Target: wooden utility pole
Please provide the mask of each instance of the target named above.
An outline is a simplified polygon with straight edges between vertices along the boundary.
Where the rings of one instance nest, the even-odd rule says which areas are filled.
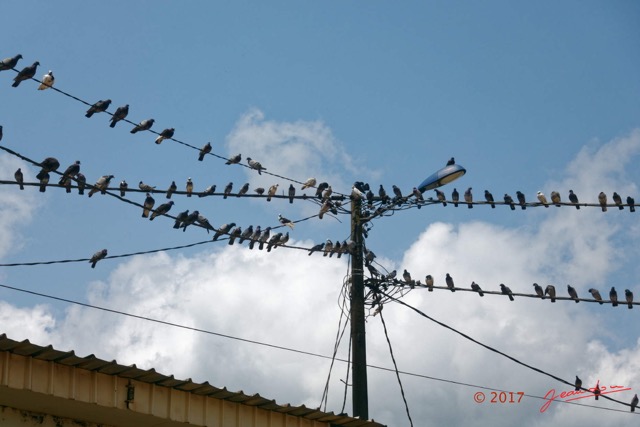
[[[361,219],[362,200],[353,198],[351,205],[351,238],[355,244],[351,260],[351,284],[350,301],[352,364],[352,406],[353,416],[366,420],[369,419],[368,412],[368,399],[365,321],[365,309],[364,300],[365,296],[363,266],[363,233]]]

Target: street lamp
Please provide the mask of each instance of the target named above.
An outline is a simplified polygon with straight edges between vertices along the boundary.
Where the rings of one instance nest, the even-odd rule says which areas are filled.
[[[460,165],[456,164],[448,165],[437,171],[427,178],[417,187],[419,191],[423,193],[426,191],[431,190],[449,183],[457,179],[466,173],[466,169]]]

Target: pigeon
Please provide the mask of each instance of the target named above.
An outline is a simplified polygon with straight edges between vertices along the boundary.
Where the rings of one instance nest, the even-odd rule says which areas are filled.
[[[525,196],[522,192],[518,191],[516,193],[517,198],[522,210],[525,210],[526,208],[526,201]]]
[[[174,180],[172,182],[166,193],[166,198],[169,199],[170,199],[173,193],[177,190],[177,186]]]
[[[503,284],[500,284],[500,286],[502,294],[508,295],[509,299],[514,302],[514,298],[512,292],[508,287]]]
[[[599,395],[600,397],[601,391],[599,385],[599,381],[598,381],[594,390],[595,400],[599,400]]]
[[[319,251],[322,251],[325,245],[325,243],[321,243],[316,245],[314,245],[311,249],[310,248],[308,253],[309,257],[313,252]]]
[[[579,201],[577,195],[572,191],[574,190],[569,190],[569,199],[571,203],[575,205],[576,209],[579,210],[580,208],[579,204],[578,206]]]
[[[329,256],[331,258],[334,253],[337,254],[339,259],[340,255],[342,249],[341,246],[342,246],[339,240],[336,240],[336,241],[333,246],[332,250]],[[391,273],[393,273],[393,277],[391,278],[395,278],[396,271],[395,270]]]
[[[271,197],[274,196],[278,188],[279,184],[273,184],[269,189],[267,195],[267,202],[269,202],[271,201]]]
[[[76,177],[76,179],[78,186],[78,193],[81,195],[85,194],[84,193],[84,189],[86,185],[86,178],[82,173],[78,173]]]
[[[394,185],[392,185],[392,190],[396,198],[396,200],[399,200],[403,198],[402,191],[401,191],[398,186]]]
[[[112,101],[109,99],[105,99],[107,100],[100,100],[93,104],[87,111],[85,115],[85,117],[90,118],[93,114],[106,111],[110,105]]]
[[[203,161],[206,154],[210,153],[212,149],[212,146],[210,142],[207,142],[200,150],[199,154],[198,161]]]
[[[403,281],[410,285],[415,282],[412,280],[411,275],[406,269],[404,269],[403,274]]]
[[[24,68],[14,77],[12,87],[18,87],[21,82],[29,79],[33,78],[37,70],[37,67],[41,64],[37,61],[30,66]]]
[[[303,185],[302,184],[301,190],[305,190],[306,188],[315,187],[317,180],[316,182],[316,178],[312,177],[310,178],[308,178]]]
[[[76,162],[66,168],[59,182],[60,185],[64,185],[62,184],[69,178],[75,178],[75,177],[80,171],[80,162],[78,159]]]
[[[601,306],[603,303],[602,298],[598,290],[594,289],[595,288],[590,288],[588,291],[590,292],[594,299],[598,301]]]
[[[452,200],[454,203],[454,207],[458,207],[459,195],[459,193],[455,187],[452,192]]]
[[[472,188],[470,187],[465,191],[464,195],[464,199],[469,209],[473,208],[473,206],[472,201],[473,203]]]
[[[163,130],[155,140],[156,145],[157,144],[161,144],[163,140],[173,138],[175,130],[174,128],[168,128]]]
[[[432,276],[430,275],[426,275],[425,280],[425,284],[428,288],[428,291],[431,292],[433,291],[434,284],[434,280]]]
[[[71,193],[71,187],[72,181],[71,177],[66,177],[62,176],[59,182],[59,185],[61,185],[65,188],[66,192],[67,193]]]
[[[142,181],[140,181],[139,184],[139,189],[143,191],[144,192],[151,192],[156,188],[155,186],[151,186],[147,184],[146,184]]]
[[[261,227],[258,225],[255,229],[253,233],[250,238],[249,247],[249,249],[253,249],[253,248],[255,244],[259,239],[261,235]]]
[[[333,249],[333,244],[331,240],[329,239],[328,238],[324,245],[323,257],[324,256],[325,258],[328,254],[330,258],[331,257]]]
[[[47,172],[43,172],[41,171],[38,175],[40,182],[39,192],[44,192],[46,191],[46,187],[49,181],[50,177],[49,173]]]
[[[130,133],[134,134],[140,131],[145,131],[150,129],[154,123],[155,119],[151,118],[142,121],[131,129]]]
[[[115,178],[114,177],[113,175],[104,175],[99,178],[91,189],[88,194],[88,197],[90,197],[94,194],[100,190],[101,194],[106,194],[106,190],[108,187],[111,179]]]
[[[631,412],[635,412],[635,408],[638,406],[639,400],[638,396],[639,395],[635,394],[631,401],[630,405],[631,409],[630,408]]]
[[[221,235],[226,234],[233,228],[236,224],[232,222],[232,223],[225,224],[220,227],[215,233],[213,237],[213,241],[216,241]]]
[[[332,205],[331,201],[329,200],[325,200],[321,206],[320,210],[318,214],[318,218],[321,219],[322,219],[325,213],[329,211]]]
[[[125,105],[117,108],[110,120],[110,128],[114,128],[117,123],[118,122],[125,119],[127,117],[129,110],[129,105],[127,104]]]
[[[329,187],[329,184],[326,182],[322,182],[316,187],[316,191],[315,196],[320,199],[322,198],[322,195],[325,190]]]
[[[635,201],[633,197],[628,196],[626,200],[627,204],[629,207],[630,212],[635,212]]]
[[[187,197],[191,197],[192,196],[193,188],[193,183],[190,177],[189,177],[186,183],[186,189]]]
[[[19,54],[13,57],[5,58],[4,60],[0,61],[0,71],[7,70],[9,70],[15,68],[19,60],[22,59],[22,56],[23,55]]]
[[[207,230],[207,234],[209,234],[209,230],[215,230],[210,223],[208,219],[201,214],[199,214],[196,220],[197,223]]]
[[[476,292],[482,297],[484,296],[484,294],[480,286],[474,282],[472,282],[471,287],[472,290]]]
[[[267,169],[263,167],[260,162],[256,161],[249,157],[247,157],[247,161],[250,168],[257,170],[260,175],[262,170],[266,170]]]
[[[577,303],[579,303],[577,292],[572,286],[568,285],[567,284],[567,289],[570,297]]]
[[[380,276],[380,272],[372,265],[371,264],[367,264],[366,266],[368,269],[371,276],[372,277],[378,277]],[[420,282],[418,281],[417,283],[419,284]]]
[[[290,236],[289,237],[289,232],[287,232],[283,235],[282,235],[274,247],[274,248],[285,245],[288,241]]]
[[[55,79],[55,78],[51,70],[49,70],[49,72],[43,76],[41,83],[37,89],[40,90],[44,90],[49,88],[53,86]]]
[[[515,210],[515,206],[513,198],[512,198],[509,194],[505,193],[504,198],[504,202],[509,205],[511,210]]]
[[[545,299],[544,292],[541,286],[536,283],[534,283],[533,286],[537,295],[542,299]]]
[[[107,256],[108,252],[107,249],[102,249],[94,254],[89,261],[91,264],[91,268],[95,268],[97,262],[103,259]]]
[[[278,219],[280,223],[287,226],[292,229],[293,229],[295,225],[294,224],[293,222],[280,214],[278,214]]]
[[[618,306],[618,300],[617,293],[615,289],[615,287],[612,287],[609,294],[610,299],[612,303],[613,308],[614,307]]]
[[[424,201],[424,198],[422,193],[417,187],[413,187],[412,192],[417,201],[422,202],[420,201]],[[443,193],[441,201],[443,201],[446,199]],[[446,205],[446,203],[443,203],[443,205]],[[439,195],[438,198],[440,199]]]
[[[633,304],[633,294],[629,289],[625,289],[625,298],[628,305],[628,309],[632,309],[633,307],[632,302]]]
[[[271,228],[269,227],[267,227],[261,235],[259,239],[259,245],[258,249],[261,250],[263,250],[264,244],[268,242],[270,235]]]
[[[35,177],[40,180],[39,174],[45,172],[50,172],[55,171],[59,168],[60,164],[58,160],[56,158],[52,157],[47,157],[40,163],[41,169],[40,173]]]
[[[547,285],[546,289],[545,290],[545,294],[549,295],[550,299],[552,303],[555,303],[556,299],[556,291],[554,286],[552,285]]]
[[[543,204],[545,208],[548,208],[549,206],[545,195],[540,191],[538,191],[537,194],[537,199]]]
[[[128,188],[128,185],[126,181],[124,180],[122,180],[119,186],[120,194],[121,197],[124,197]]]
[[[614,202],[618,207],[619,210],[623,210],[624,208],[622,202],[621,196],[616,192],[614,192],[612,197]]]
[[[582,387],[582,380],[577,376],[576,375],[575,384],[575,391],[579,391]]]
[[[142,217],[144,218],[148,218],[149,216],[150,211],[153,207],[155,203],[155,201],[151,195],[150,193],[146,193],[146,197],[143,204],[143,210]]]
[[[182,223],[189,215],[189,210],[185,210],[185,211],[179,213],[176,217],[175,222],[173,226],[174,229],[179,229]]]
[[[224,163],[227,165],[236,164],[240,162],[241,160],[241,154],[238,154],[228,159],[227,162]]]
[[[365,194],[367,201],[367,205],[369,209],[373,209],[373,205],[374,199],[375,198],[374,194],[370,189],[368,192],[367,190],[366,196]]]
[[[605,193],[604,192],[600,192],[598,196],[599,203],[601,206],[602,212],[606,212],[607,210],[607,197]]]
[[[282,237],[283,233],[278,233],[271,236],[271,237],[268,242],[267,247],[267,252],[270,252],[271,250],[277,243],[280,239]]]
[[[288,190],[288,195],[289,203],[292,204],[295,196],[295,192],[296,192],[295,188],[291,183]]]
[[[446,273],[446,277],[445,279],[447,287],[453,292],[455,292],[454,282],[452,278],[449,273]]]
[[[233,245],[235,241],[236,238],[240,237],[241,233],[242,235],[242,230],[240,226],[236,227],[229,233],[229,235],[228,245]]]
[[[441,191],[437,189],[433,189],[436,193],[437,199],[441,202],[443,206],[447,206],[445,194]]]
[[[452,157],[447,161],[446,166],[450,166],[455,164],[455,160],[454,157]]]
[[[379,186],[378,195],[380,199],[383,203],[387,203],[388,201],[388,196],[385,190],[382,185]]]
[[[493,195],[487,190],[485,190],[484,194],[486,202],[488,202],[491,206],[491,207],[495,209],[495,205]]]
[[[183,230],[183,232],[185,232],[187,227],[197,221],[199,214],[199,210],[195,210],[192,212],[182,221],[181,226]]]
[[[556,207],[560,207],[561,205],[561,199],[560,194],[556,191],[552,191],[550,195],[552,203],[554,203]]]
[[[244,196],[249,190],[249,183],[247,182],[242,186],[236,195],[236,197]]]
[[[233,187],[233,183],[231,182],[229,182],[226,186],[223,192],[223,198],[226,199],[231,192]]]
[[[259,195],[263,195],[265,191],[266,190],[262,187],[258,187],[253,190]]]
[[[16,181],[19,185],[20,190],[24,190],[24,184],[23,186],[24,180],[24,176],[22,170],[21,172],[21,168],[18,168],[14,174],[14,177]]]
[[[362,200],[365,196],[366,198],[365,194],[354,185],[352,188],[351,197],[355,200]]]
[[[252,225],[249,226],[249,227],[244,230],[240,236],[238,243],[241,244],[247,239],[248,239],[252,236],[254,231]]]
[[[166,214],[171,208],[174,204],[173,200],[168,202],[160,205],[151,213],[150,218],[151,221],[158,216]]]
[[[199,194],[198,195],[199,198],[209,196],[215,193],[216,187],[216,185],[211,185],[207,187],[204,192],[203,192]]]

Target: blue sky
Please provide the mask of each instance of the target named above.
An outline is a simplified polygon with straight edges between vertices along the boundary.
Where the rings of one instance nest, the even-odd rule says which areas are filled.
[[[104,4],[71,2],[3,4],[2,49],[1,58],[22,53],[19,69],[39,60],[38,78],[52,69],[56,87],[89,102],[112,98],[111,109],[129,103],[132,122],[154,117],[156,131],[174,126],[176,138],[198,147],[210,141],[219,156],[241,153],[259,160],[272,172],[304,182],[310,175],[331,183],[335,191],[348,193],[354,180],[409,190],[454,156],[468,174],[442,191],[472,187],[477,200],[487,188],[499,199],[520,189],[533,201],[537,191],[576,191],[582,201],[595,203],[599,191],[639,197],[637,163],[640,150],[639,5],[634,1],[502,2],[257,2],[232,2],[111,2]],[[267,254],[224,244],[204,245],[165,254],[103,261],[94,270],[84,263],[0,269],[0,283],[151,316],[161,316],[202,328],[326,354],[331,352],[340,311],[336,303],[349,264],[288,250]],[[377,221],[366,243],[389,270],[408,268],[415,276],[452,274],[463,287],[473,280],[492,290],[507,282],[515,292],[531,292],[531,283],[554,283],[561,290],[570,282],[583,296],[589,287],[631,289],[638,295],[639,220],[628,212],[571,209],[445,208],[436,205],[402,212]],[[257,392],[286,403],[316,405],[328,374],[325,362],[219,341],[220,359],[206,360],[212,338],[141,324],[0,288],[1,320],[9,336],[146,367],[239,390]],[[163,189],[174,179],[181,188],[190,176],[199,191],[214,183],[219,190],[228,183],[288,187],[288,182],[256,174],[211,157],[197,163],[197,152],[168,140],[156,146],[150,133],[129,134],[131,124],[121,123],[111,130],[106,113],[84,118],[87,106],[53,91],[37,91],[35,81],[11,88],[12,70],[0,72],[0,124],[4,129],[3,145],[37,161],[54,155],[64,167],[79,159],[89,183],[106,173],[133,186],[140,180]],[[471,335],[568,379],[577,374],[640,388],[638,370],[621,362],[638,360],[639,344],[632,325],[638,313],[585,304],[545,304],[531,299],[510,305],[497,296],[480,301],[473,295],[413,292],[406,301]],[[142,221],[139,209],[107,197],[82,198],[51,187],[44,193],[0,185],[0,263],[86,258],[103,247],[116,254],[183,245],[211,238],[202,230],[174,231],[168,219]],[[390,304],[384,310],[401,369],[476,384],[542,395],[554,384],[436,328]],[[596,417],[601,425],[614,425],[628,415],[571,406],[540,415],[538,402],[511,408],[474,404],[471,389],[450,386],[446,394],[426,397],[429,381],[406,379],[413,420],[512,425],[513,419],[535,426],[543,416],[568,425]],[[243,226],[277,224],[277,213],[296,220],[316,213],[315,204],[272,200],[177,198],[173,213],[198,208],[216,226],[233,221]],[[397,388],[393,375],[370,372],[372,417],[391,426],[407,424],[401,400],[378,391]],[[294,244],[305,247],[330,239],[349,238],[348,217],[301,222],[291,234]],[[370,361],[386,366],[390,364],[377,317],[368,320]],[[2,151],[0,158],[1,179],[10,180],[18,166],[32,179],[38,171]],[[341,410],[341,385],[335,372],[329,410]],[[181,357],[171,339],[191,350],[190,365]],[[561,324],[577,329],[570,339],[555,329]],[[524,339],[535,330],[551,331],[546,338]],[[142,203],[142,194],[134,193],[131,199]],[[91,325],[90,337],[79,325]]]

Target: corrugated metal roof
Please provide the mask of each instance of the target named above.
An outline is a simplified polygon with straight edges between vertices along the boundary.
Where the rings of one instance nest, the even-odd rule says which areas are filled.
[[[29,340],[17,341],[10,339],[3,332],[0,336],[0,350],[40,360],[49,361],[65,365],[109,375],[114,375],[138,381],[176,389],[182,391],[237,403],[262,409],[327,423],[339,426],[360,427],[384,427],[384,425],[373,421],[365,420],[331,412],[325,412],[304,406],[293,406],[289,404],[278,404],[274,401],[263,397],[259,394],[248,395],[241,391],[232,393],[225,388],[214,387],[207,382],[201,383],[194,383],[191,379],[181,380],[157,372],[153,369],[145,370],[137,368],[135,364],[130,366],[120,365],[115,360],[111,361],[102,360],[91,354],[84,357],[76,356],[74,351],[62,351],[54,349],[51,345],[43,346],[32,344]]]

